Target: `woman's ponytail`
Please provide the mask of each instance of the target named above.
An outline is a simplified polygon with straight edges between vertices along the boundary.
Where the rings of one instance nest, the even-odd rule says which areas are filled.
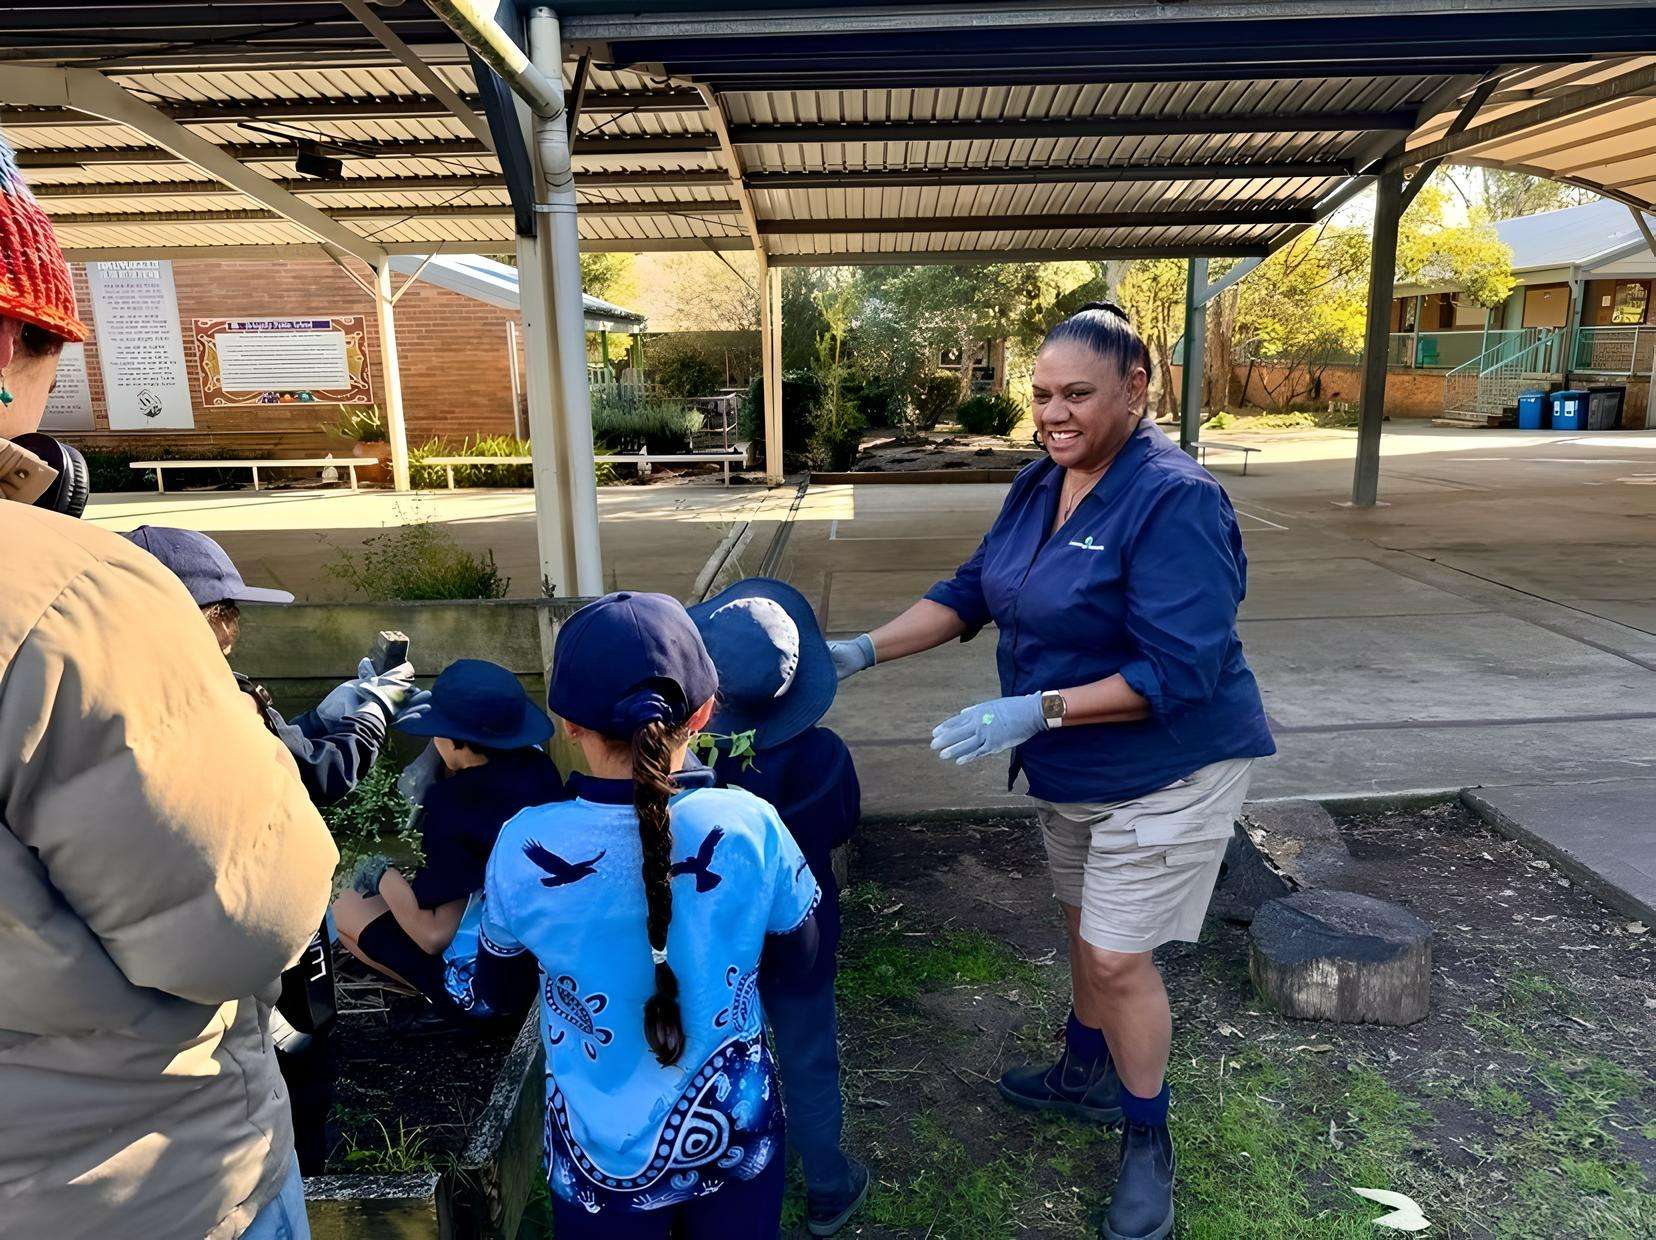
[[[673,729],[664,720],[655,719],[642,723],[632,735],[634,801],[642,848],[642,872],[647,901],[647,933],[655,964],[655,990],[643,1010],[646,1041],[663,1067],[676,1064],[684,1052],[685,1037],[679,1003],[679,988],[676,976],[666,957],[667,940],[672,911],[671,870],[671,834],[669,800],[674,791],[670,766]]]

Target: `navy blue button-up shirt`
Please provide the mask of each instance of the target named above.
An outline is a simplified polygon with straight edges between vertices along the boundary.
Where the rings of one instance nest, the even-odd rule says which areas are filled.
[[[1142,421],[1105,473],[1060,529],[1053,531],[1064,471],[1050,460],[1038,461],[1019,473],[992,528],[952,579],[936,584],[926,597],[955,611],[968,626],[967,639],[992,620],[1000,629],[997,658],[1002,693],[1009,696],[1080,686],[1118,674],[1149,703],[1150,716],[1138,722],[1066,726],[1038,734],[1013,752],[1010,781],[1022,768],[1033,796],[1053,802],[1109,802],[1130,799],[1166,786],[1215,761],[1275,753],[1255,679],[1244,658],[1236,626],[1237,609],[1245,593],[1246,561],[1233,509],[1221,486],[1151,423]]]

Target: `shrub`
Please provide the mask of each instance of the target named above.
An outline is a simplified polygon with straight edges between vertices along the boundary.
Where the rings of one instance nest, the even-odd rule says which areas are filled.
[[[784,448],[784,469],[792,472],[807,466],[810,442],[815,433],[814,414],[823,396],[823,381],[811,370],[793,370],[784,373],[782,383],[782,412]],[[751,383],[738,420],[738,436],[751,443],[750,456],[762,461],[765,443],[763,408],[763,380],[761,376]]]
[[[348,875],[364,857],[394,850],[418,859],[420,855],[420,832],[409,828],[410,805],[396,787],[400,769],[389,756],[383,754],[346,797],[322,810],[322,816],[333,836],[341,858],[337,874]]]
[[[1003,393],[980,393],[972,396],[960,404],[956,412],[956,419],[963,430],[971,434],[1007,436],[1024,417],[1024,410],[1016,401]]]
[[[654,384],[665,395],[684,398],[712,395],[724,381],[724,370],[720,363],[697,347],[685,344],[674,347],[664,346],[650,368]]]
[[[1233,427],[1236,423],[1236,416],[1226,411],[1220,411],[1213,414],[1202,424],[1204,429],[1224,430]]]
[[[874,376],[857,383],[843,384],[843,391],[862,418],[865,426],[896,427],[904,423],[907,410],[903,394],[895,383],[883,376]]]
[[[143,485],[153,486],[153,471],[134,471],[129,468],[131,462],[142,458],[137,454],[96,449],[82,449],[87,464],[90,489],[94,494],[134,490]],[[141,459],[158,459],[147,455]]]
[[[388,432],[377,404],[368,408],[349,411],[342,410],[336,420],[322,424],[321,428],[324,432],[349,441],[361,443],[379,443],[388,441]]]
[[[1301,411],[1291,412],[1262,414],[1255,421],[1254,426],[1259,429],[1314,429],[1318,424],[1317,418],[1311,413]]]
[[[371,600],[503,599],[509,590],[511,580],[499,573],[492,551],[474,553],[462,548],[447,530],[428,521],[415,519],[372,535],[355,552],[340,549],[336,562],[326,566],[327,571]]]
[[[862,434],[867,424],[859,409],[842,393],[837,396],[829,391],[813,413],[810,447],[813,464],[833,471],[846,471],[853,465],[860,449]]]
[[[916,429],[923,431],[933,431],[939,423],[954,416],[960,403],[960,385],[957,376],[942,372],[936,372],[919,378],[908,393],[908,402]]]
[[[591,389],[593,437],[618,453],[633,453],[642,450],[655,454],[679,453],[685,451],[694,432],[700,429],[703,419],[702,413],[685,405],[682,400],[665,397],[642,387],[630,385],[608,385]]]
[[[495,457],[526,456],[530,454],[530,443],[507,434],[465,440],[458,449],[451,448],[441,439],[434,438],[409,451],[411,485],[418,489],[435,489],[447,486],[447,472],[444,467],[425,463],[432,456],[468,456]],[[532,465],[497,467],[454,466],[456,486],[473,487],[522,488],[533,485]]]

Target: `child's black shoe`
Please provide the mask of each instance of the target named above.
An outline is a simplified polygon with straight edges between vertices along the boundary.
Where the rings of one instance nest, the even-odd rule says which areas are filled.
[[[848,1158],[850,1173],[847,1187],[841,1192],[808,1194],[808,1230],[812,1236],[823,1237],[832,1236],[842,1228],[863,1204],[866,1199],[870,1182],[870,1172],[866,1166],[854,1158]]]

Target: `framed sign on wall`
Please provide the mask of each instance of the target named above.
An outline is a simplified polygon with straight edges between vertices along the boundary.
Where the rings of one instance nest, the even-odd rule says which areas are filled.
[[[355,315],[305,318],[235,319],[198,319],[193,321],[197,362],[205,406],[214,407],[307,403],[362,405],[373,403],[365,317]]]
[[[95,341],[100,361],[110,430],[192,429],[194,424],[171,261],[98,261],[86,265],[93,312]]]

